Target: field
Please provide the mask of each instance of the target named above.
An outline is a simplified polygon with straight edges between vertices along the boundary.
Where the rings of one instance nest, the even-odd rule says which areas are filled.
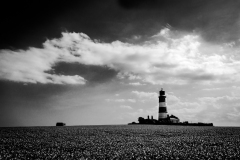
[[[216,127],[170,126],[144,125],[110,125],[108,126],[77,126],[55,127],[26,127],[4,128],[0,128],[0,159],[78,159],[240,159],[240,127]]]

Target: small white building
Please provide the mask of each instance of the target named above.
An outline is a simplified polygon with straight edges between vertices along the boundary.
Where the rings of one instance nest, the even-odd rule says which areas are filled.
[[[175,118],[170,118],[170,121],[173,123],[179,123],[179,119]]]

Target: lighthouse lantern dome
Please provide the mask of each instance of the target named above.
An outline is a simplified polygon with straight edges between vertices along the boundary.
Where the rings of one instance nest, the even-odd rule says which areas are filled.
[[[165,95],[165,90],[164,92],[162,87],[159,93],[160,93],[160,97],[161,96]]]

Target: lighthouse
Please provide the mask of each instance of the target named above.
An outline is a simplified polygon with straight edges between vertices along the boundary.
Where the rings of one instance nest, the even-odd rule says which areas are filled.
[[[167,119],[167,111],[166,100],[165,91],[163,91],[163,87],[160,92],[159,90],[159,114],[158,119],[159,121]]]

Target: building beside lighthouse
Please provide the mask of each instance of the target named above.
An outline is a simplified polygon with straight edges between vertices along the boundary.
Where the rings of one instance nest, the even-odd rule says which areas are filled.
[[[138,119],[139,123],[134,122],[130,123],[129,124],[129,125],[136,124],[148,124],[165,125],[172,125],[197,126],[213,126],[213,123],[204,123],[200,122],[196,123],[188,123],[188,121],[182,122],[179,121],[181,120],[177,117],[173,115],[169,115],[167,111],[167,107],[165,91],[164,91],[162,87],[160,91],[159,90],[158,103],[158,115],[157,119],[154,119],[152,115],[150,119],[150,117],[148,114],[147,119],[142,118],[144,117],[139,117]]]
[[[157,119],[154,119],[152,115],[150,120],[149,116],[148,114],[147,119],[142,118],[144,117],[139,117],[138,122],[139,120],[139,124],[173,124],[180,123],[180,122],[179,118],[173,115],[170,115],[169,117],[167,110],[167,105],[166,101],[167,95],[166,97],[165,92],[162,87],[160,91],[159,90],[158,103],[158,115]]]
[[[168,116],[167,115],[167,110],[166,99],[165,90],[164,92],[162,88],[160,92],[159,90],[159,98],[158,96],[159,100],[159,105],[158,120],[160,121],[167,120]]]

